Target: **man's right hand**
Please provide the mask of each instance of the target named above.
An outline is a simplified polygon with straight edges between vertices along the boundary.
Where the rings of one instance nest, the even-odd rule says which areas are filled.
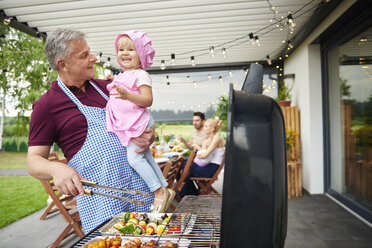
[[[62,193],[67,195],[71,195],[75,196],[79,194],[82,195],[84,194],[84,189],[82,184],[80,180],[84,179],[78,172],[68,165],[63,163],[57,162],[53,162],[53,167],[54,167],[52,171],[53,182],[57,190]]]
[[[42,180],[53,180],[55,186],[58,191],[64,194],[77,196],[78,194],[83,195],[84,193],[84,189],[80,180],[84,179],[78,172],[68,165],[64,163],[57,161],[52,161],[48,160],[50,150],[50,146],[30,146],[28,150],[27,161],[27,167],[29,174],[37,179]]]

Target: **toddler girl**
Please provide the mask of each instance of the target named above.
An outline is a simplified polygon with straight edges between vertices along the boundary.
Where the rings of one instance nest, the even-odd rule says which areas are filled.
[[[147,127],[154,127],[154,122],[146,108],[152,105],[152,96],[151,79],[149,74],[145,70],[152,65],[152,60],[155,54],[147,34],[134,30],[132,31],[126,31],[118,35],[115,44],[116,55],[118,63],[125,71],[117,75],[107,87],[110,93],[110,99],[108,102],[106,110],[107,130],[116,134],[121,142],[127,149],[128,162],[143,179],[155,196],[154,203],[151,208],[151,212],[163,212],[167,210],[171,203],[175,194],[173,190],[165,188],[168,185],[158,165],[152,156],[150,149],[142,153],[136,153],[135,149],[141,149],[129,140],[133,137],[137,137],[143,133]]]

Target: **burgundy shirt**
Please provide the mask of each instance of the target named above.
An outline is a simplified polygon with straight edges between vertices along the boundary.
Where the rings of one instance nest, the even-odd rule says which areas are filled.
[[[53,81],[50,89],[37,101],[33,103],[33,111],[31,115],[29,140],[28,141],[28,146],[51,146],[55,141],[69,161],[81,148],[85,141],[87,133],[87,120],[78,108],[62,90],[58,85],[57,81]],[[105,108],[107,101],[87,80],[84,92],[74,86],[69,88],[72,92],[80,101],[83,105]],[[106,87],[110,81],[96,79],[90,81],[96,84],[107,96],[109,93]]]

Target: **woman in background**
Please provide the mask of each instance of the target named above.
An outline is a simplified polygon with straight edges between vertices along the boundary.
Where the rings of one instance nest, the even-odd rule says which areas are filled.
[[[207,135],[208,137],[203,143],[202,147],[196,147],[198,150],[197,155],[193,162],[192,167],[188,176],[185,180],[185,184],[179,194],[180,198],[186,195],[198,195],[198,192],[194,184],[190,179],[192,177],[212,177],[219,167],[223,159],[225,151],[224,144],[224,140],[216,134],[222,126],[222,121],[218,119],[209,119],[205,121],[203,130]]]

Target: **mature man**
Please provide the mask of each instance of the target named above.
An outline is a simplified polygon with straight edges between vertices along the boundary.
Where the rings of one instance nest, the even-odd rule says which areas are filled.
[[[93,66],[97,59],[91,52],[83,32],[69,29],[59,29],[48,35],[45,46],[46,56],[51,66],[58,74],[58,80],[51,83],[51,88],[37,101],[33,105],[33,112],[31,118],[27,163],[29,174],[38,179],[48,180],[53,179],[56,188],[62,193],[76,196],[80,215],[85,234],[89,232],[102,222],[123,211],[148,212],[153,201],[153,195],[143,180],[128,164],[126,151],[115,134],[106,132],[105,108],[109,94],[106,88],[108,81],[93,79],[95,75]],[[131,203],[97,195],[89,196],[84,195],[84,189],[80,179],[93,181],[103,185],[125,189],[140,190],[148,193],[150,197],[103,191],[103,192],[145,201],[145,206],[138,206]],[[68,161],[68,165],[58,162],[52,162],[48,160],[50,148],[55,141],[63,152]],[[152,142],[154,138],[154,130],[148,128],[143,135],[132,141],[145,150]]]
[[[199,112],[194,112],[193,117],[193,123],[194,129],[192,132],[191,139],[188,143],[183,137],[179,136],[180,141],[184,143],[187,148],[191,150],[197,150],[201,147],[203,142],[207,137],[207,135],[203,132],[203,128],[205,120],[205,117],[203,113]]]

